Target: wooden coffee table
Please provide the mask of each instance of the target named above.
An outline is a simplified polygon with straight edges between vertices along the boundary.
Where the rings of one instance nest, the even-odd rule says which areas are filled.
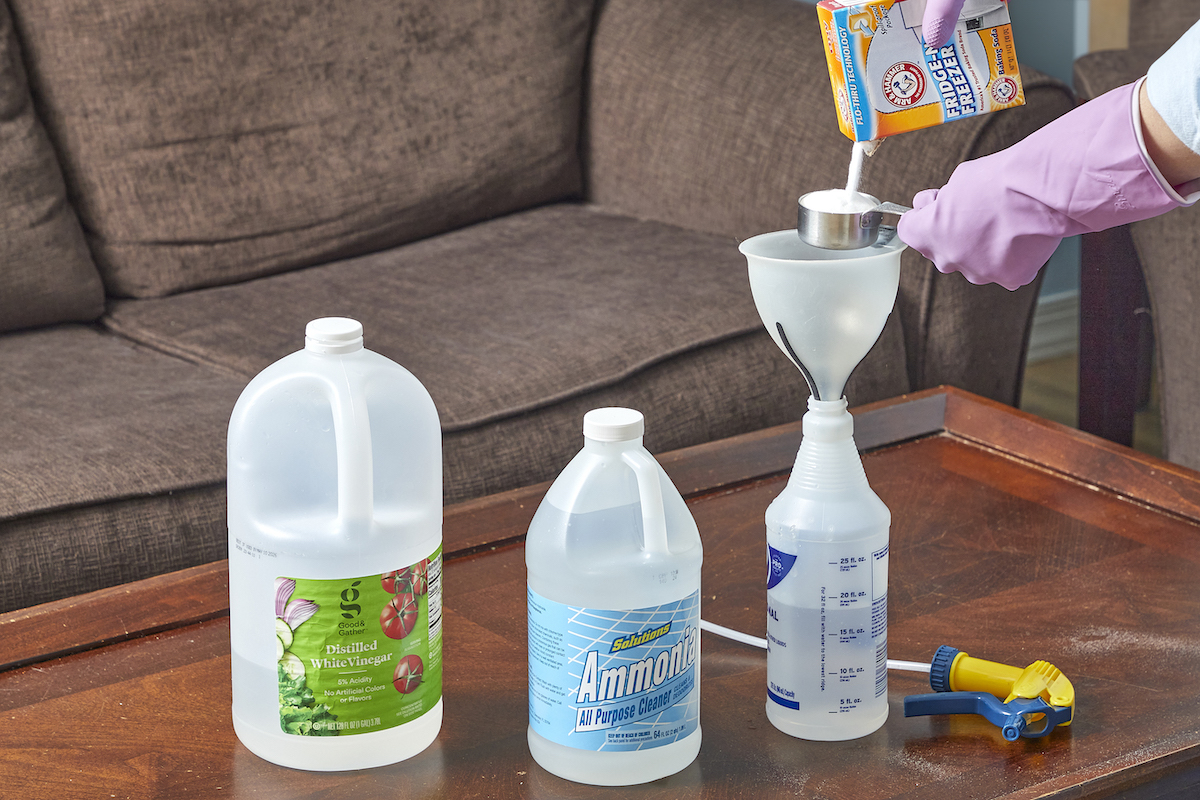
[[[845,799],[1200,798],[1200,475],[956,390],[938,389],[856,410],[856,435],[871,483],[893,512],[889,637],[891,657],[926,661],[943,642],[984,658],[1022,666],[1041,657],[1062,668],[1078,691],[1076,722],[1045,738],[1006,743],[998,729],[975,716],[903,718],[903,696],[929,690],[918,674],[890,673],[891,718],[878,733],[847,743],[806,743],[778,733],[765,719],[765,652],[704,634],[702,663],[702,750],[696,762],[676,776],[639,787],[604,789],[570,784],[539,769],[527,752],[524,532],[546,486],[533,487],[447,508],[445,527],[445,721],[439,740],[420,756],[392,767],[353,773],[306,773],[275,767],[246,752],[232,732],[225,564],[214,564],[0,616],[0,796],[19,798],[296,798],[787,797]],[[764,509],[783,486],[800,438],[798,424],[663,455],[660,460],[689,500],[704,540],[703,617],[762,637],[765,629]]]

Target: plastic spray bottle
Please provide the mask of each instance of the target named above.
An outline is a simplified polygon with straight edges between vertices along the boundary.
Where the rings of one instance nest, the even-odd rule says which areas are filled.
[[[350,770],[391,764],[419,753],[437,737],[442,719],[441,604],[442,469],[439,421],[429,393],[406,369],[363,347],[362,326],[354,320],[327,317],[308,324],[304,349],[269,366],[249,383],[234,408],[228,439],[229,570],[234,728],[240,740],[254,753],[279,765],[308,770]]]
[[[584,417],[584,447],[551,486],[531,523],[527,538],[529,653],[529,750],[544,769],[569,780],[598,785],[628,785],[651,781],[681,771],[695,759],[702,739],[699,722],[701,542],[694,520],[675,486],[642,444],[644,421],[641,413],[620,407],[590,410]]]
[[[767,639],[768,719],[781,731],[803,739],[842,740],[866,735],[881,727],[888,715],[887,688],[887,578],[890,513],[868,484],[853,438],[853,421],[844,399],[825,401],[810,399],[803,421],[803,439],[788,485],[766,510],[766,525],[769,563]]]
[[[891,236],[871,246],[847,250],[826,249],[808,244],[793,230],[758,235],[742,243],[756,306],[772,338],[800,371],[811,390],[799,451],[787,487],[767,508],[767,717],[782,732],[804,739],[841,740],[867,735],[880,727],[887,719],[887,585],[890,512],[869,486],[853,438],[853,421],[843,394],[848,377],[877,340],[894,305],[898,286],[903,242]]]

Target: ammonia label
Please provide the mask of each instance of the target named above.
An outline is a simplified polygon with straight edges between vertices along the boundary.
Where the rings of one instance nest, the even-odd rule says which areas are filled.
[[[528,591],[529,644],[529,711],[531,728],[550,741],[586,750],[622,751],[648,749],[681,740],[697,730],[699,721],[699,593],[661,606],[629,610],[602,610],[563,605]]]

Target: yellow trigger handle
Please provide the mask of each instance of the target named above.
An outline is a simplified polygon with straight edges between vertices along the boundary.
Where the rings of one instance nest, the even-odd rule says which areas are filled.
[[[936,653],[931,666],[931,684],[937,692],[983,691],[1002,699],[1007,703],[1017,698],[1030,699],[1041,698],[1049,705],[1060,708],[1070,708],[1073,720],[1075,697],[1074,689],[1068,678],[1057,668],[1045,661],[1036,661],[1023,669],[982,659],[971,657],[966,653],[943,645]],[[1061,724],[1070,725],[1070,721]]]

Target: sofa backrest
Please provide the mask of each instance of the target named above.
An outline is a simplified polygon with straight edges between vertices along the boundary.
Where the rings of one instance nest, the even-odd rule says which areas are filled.
[[[1159,52],[1164,52],[1194,23],[1200,19],[1200,0],[1130,0],[1130,17],[1129,44],[1130,48],[1153,47]]]
[[[32,105],[19,45],[15,37],[7,5],[0,0],[0,332],[64,322],[84,322],[96,319],[104,309],[104,295],[100,277],[88,251],[78,217],[66,200],[66,190],[53,147]]]
[[[65,178],[109,293],[122,296],[160,296],[191,288],[230,283],[380,249],[579,192],[581,180],[577,145],[583,64],[593,10],[584,0],[299,0],[285,3],[255,0],[9,0],[25,54],[35,102],[62,161]]]

